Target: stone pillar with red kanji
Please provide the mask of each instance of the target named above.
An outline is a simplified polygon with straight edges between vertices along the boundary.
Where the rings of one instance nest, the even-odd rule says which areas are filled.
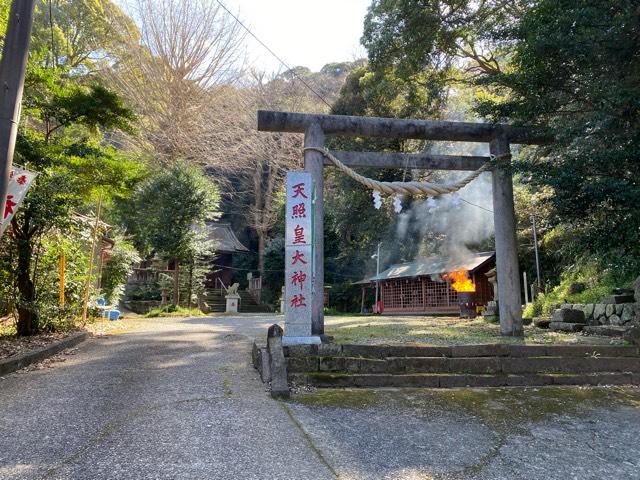
[[[313,259],[313,182],[310,174],[305,172],[288,172],[287,176],[286,203],[285,268],[285,325],[283,341],[286,344],[309,344],[320,343],[320,338],[312,335],[312,316],[313,274],[314,270]]]

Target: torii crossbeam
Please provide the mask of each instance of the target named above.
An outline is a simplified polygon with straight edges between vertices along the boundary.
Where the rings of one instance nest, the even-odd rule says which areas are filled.
[[[489,143],[491,154],[508,161],[510,157],[510,144],[545,144],[550,142],[549,138],[531,129],[500,124],[418,120],[266,111],[258,111],[258,131],[304,133],[304,146],[324,148],[326,135],[374,137]],[[516,227],[511,173],[501,168],[492,168],[492,189],[495,233],[495,242],[501,333],[508,336],[522,336],[521,288],[517,254]],[[370,166],[384,168],[403,168],[408,165],[414,168],[476,171],[489,157],[391,153],[335,152],[336,156],[347,166]],[[326,161],[320,152],[307,150],[304,155],[304,168],[312,175],[316,188],[314,252],[315,272],[313,296],[312,332],[315,336],[324,334],[323,296],[324,268],[323,167]]]

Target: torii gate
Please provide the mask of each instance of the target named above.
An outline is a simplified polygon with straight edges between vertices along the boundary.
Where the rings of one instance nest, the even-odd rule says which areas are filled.
[[[438,121],[298,113],[270,111],[258,111],[258,131],[304,133],[304,147],[325,148],[325,135],[353,136],[489,143],[491,154],[506,161],[510,160],[510,144],[545,144],[550,142],[547,137],[534,133],[529,129],[501,124]],[[512,177],[510,172],[498,167],[492,169],[492,188],[500,322],[502,336],[523,336],[519,267],[517,255],[516,229]],[[413,168],[474,171],[490,160],[490,157],[372,152],[333,152],[343,163],[351,167],[403,168],[409,164]],[[304,169],[312,175],[316,190],[314,228],[317,233],[313,239],[315,270],[314,286],[312,302],[312,335],[324,335],[323,293],[324,279],[324,248],[323,167],[327,162],[319,151],[306,150],[304,154]]]

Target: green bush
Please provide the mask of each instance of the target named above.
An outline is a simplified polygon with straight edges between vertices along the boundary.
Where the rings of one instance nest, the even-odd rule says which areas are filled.
[[[115,244],[110,257],[103,267],[101,283],[107,305],[117,305],[123,293],[127,279],[133,270],[133,265],[140,261],[140,257],[134,246],[128,242],[121,236],[115,237]]]
[[[71,222],[65,229],[53,230],[41,236],[33,256],[31,275],[35,285],[36,295],[33,301],[27,302],[19,295],[16,287],[17,269],[17,252],[11,235],[5,234],[0,240],[0,316],[15,315],[15,306],[25,306],[35,314],[34,331],[64,331],[74,328],[82,311],[88,264],[88,254],[90,250],[90,233],[80,225]],[[65,265],[64,306],[60,306],[60,272],[59,268],[60,258],[64,251]],[[94,303],[98,293],[91,288],[89,294],[89,307]],[[94,267],[91,285],[95,283],[97,269]],[[88,310],[88,316],[92,316],[92,311]]]
[[[556,304],[579,304],[598,303],[615,288],[630,288],[635,277],[632,273],[624,273],[620,274],[618,269],[610,265],[601,265],[593,263],[577,265],[567,271],[563,275],[560,283],[546,294],[541,294],[524,310],[523,315],[529,317],[544,315],[551,315]],[[572,286],[577,283],[584,283],[584,290],[574,293]]]
[[[161,317],[186,317],[201,316],[206,315],[196,307],[190,309],[182,307],[177,307],[173,305],[169,305],[162,308],[157,308],[151,309],[148,313],[144,315],[146,318]]]
[[[543,313],[543,304],[545,296],[541,292],[534,302],[528,304],[525,308],[523,312],[523,317],[526,318],[540,317]]]
[[[161,300],[161,291],[159,285],[148,283],[144,283],[146,284],[141,284],[130,287],[127,293],[127,299],[134,301],[148,301],[153,300],[157,301]]]

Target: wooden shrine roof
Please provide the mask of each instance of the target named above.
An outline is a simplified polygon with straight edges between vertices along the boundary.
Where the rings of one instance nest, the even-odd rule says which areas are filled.
[[[418,259],[412,262],[408,262],[392,265],[377,276],[373,276],[366,280],[358,282],[358,284],[372,282],[378,280],[382,281],[403,278],[411,278],[430,275],[437,275],[458,270],[473,271],[484,265],[495,258],[495,252],[478,252],[470,255],[463,259],[455,260],[448,257],[435,256],[431,257]]]

